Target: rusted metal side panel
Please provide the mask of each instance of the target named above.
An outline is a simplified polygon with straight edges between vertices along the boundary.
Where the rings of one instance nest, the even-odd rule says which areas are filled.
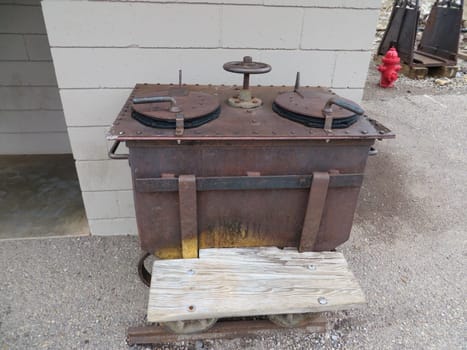
[[[200,193],[200,244],[201,248],[220,247],[291,246],[296,246],[303,221],[304,211],[306,207],[306,198],[307,190],[250,190],[248,191],[209,191]]]
[[[349,239],[354,215],[358,200],[360,187],[349,187],[345,188],[328,188],[327,201],[321,221],[321,225],[313,250],[316,251],[325,251],[332,250]]]
[[[342,173],[359,173],[363,172],[368,154],[367,151],[375,140],[349,140],[328,142],[322,141],[267,141],[219,142],[194,142],[178,145],[174,142],[159,143],[147,141],[127,142],[130,152],[130,163],[134,169],[133,174],[136,178],[160,177],[164,174],[193,174],[197,177],[220,176],[245,176],[249,172],[259,172],[263,175],[309,175],[316,171],[328,171],[334,169]]]
[[[354,140],[329,143],[323,142],[297,141],[253,142],[243,143],[241,147],[235,144],[210,142],[176,145],[146,142],[128,143],[135,190],[135,204],[138,227],[142,249],[163,258],[182,258],[181,205],[176,186],[178,181],[174,179],[161,186],[168,191],[151,191],[151,179],[163,177],[172,174],[177,177],[186,174],[196,174],[197,186],[201,186],[196,196],[199,248],[227,247],[276,246],[282,247],[291,246],[298,247],[305,217],[310,188],[266,189],[229,190],[228,185],[234,180],[224,181],[225,189],[215,190],[216,182],[206,185],[209,177],[240,177],[242,186],[254,185],[244,179],[247,174],[260,174],[262,183],[270,176],[285,175],[310,175],[318,171],[345,174],[362,174],[372,140]],[[348,238],[360,184],[352,182],[344,182],[338,187],[330,187],[313,250],[333,249]]]

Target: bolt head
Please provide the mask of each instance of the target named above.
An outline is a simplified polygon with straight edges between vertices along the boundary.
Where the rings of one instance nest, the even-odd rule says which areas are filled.
[[[324,297],[319,297],[318,299],[318,303],[322,305],[326,305],[328,302],[328,300]]]

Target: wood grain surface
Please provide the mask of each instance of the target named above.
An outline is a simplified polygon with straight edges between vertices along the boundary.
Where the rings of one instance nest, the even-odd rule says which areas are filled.
[[[148,308],[148,322],[156,322],[195,319],[292,313],[319,312],[349,308],[365,302],[364,295],[357,281],[350,270],[343,255],[338,252],[312,252],[298,253],[296,249],[280,249],[273,247],[258,248],[201,249],[198,259],[184,259],[158,260],[154,261]]]

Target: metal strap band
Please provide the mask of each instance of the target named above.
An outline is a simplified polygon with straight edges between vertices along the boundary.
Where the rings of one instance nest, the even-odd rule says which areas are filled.
[[[305,189],[310,188],[313,180],[313,175],[283,175],[279,176],[244,176],[222,177],[196,177],[196,187],[197,191],[211,191],[234,190],[285,189]],[[158,178],[145,178],[135,179],[135,190],[138,192],[173,192],[178,191],[179,183],[178,178],[163,177]],[[363,180],[363,174],[334,174],[330,176],[329,187],[360,187]]]
[[[175,135],[178,136],[182,136],[184,132],[184,117],[182,113],[177,113],[176,118],[176,128]]]
[[[179,200],[180,222],[181,235],[182,255],[183,258],[198,258],[198,234],[197,211],[196,177],[193,175],[180,175],[178,179]]]
[[[313,180],[310,189],[309,198],[302,231],[300,240],[299,251],[301,252],[313,250],[320,227],[322,215],[324,210],[330,179],[329,173],[321,172],[313,172]]]

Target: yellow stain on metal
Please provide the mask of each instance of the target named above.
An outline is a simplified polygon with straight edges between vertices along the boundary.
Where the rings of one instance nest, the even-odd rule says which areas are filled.
[[[220,248],[243,247],[268,246],[274,246],[278,243],[266,238],[258,232],[253,232],[249,230],[243,225],[239,224],[239,225],[232,224],[228,225],[219,226],[209,230],[201,232],[199,235],[199,248]]]
[[[182,257],[186,259],[187,258],[198,258],[198,240],[196,236],[195,238],[187,239],[182,240]]]
[[[155,256],[161,259],[181,259],[182,257],[182,253],[181,248],[177,247],[166,247],[168,248],[163,248],[154,252]]]

